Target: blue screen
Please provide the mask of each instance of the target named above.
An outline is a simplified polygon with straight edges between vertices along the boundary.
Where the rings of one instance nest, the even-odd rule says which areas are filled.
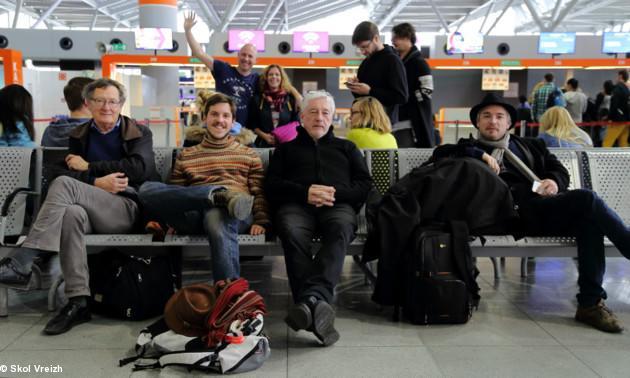
[[[605,32],[603,35],[603,53],[626,53],[630,52],[630,33],[626,32]]]
[[[571,54],[575,53],[576,33],[540,33],[538,51],[541,54]]]

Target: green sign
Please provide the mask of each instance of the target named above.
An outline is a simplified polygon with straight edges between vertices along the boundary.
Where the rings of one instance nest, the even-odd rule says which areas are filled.
[[[347,66],[359,66],[362,62],[364,60],[347,60],[346,63]]]
[[[501,62],[501,66],[521,66],[521,64],[520,60],[502,60]]]
[[[127,47],[126,44],[112,44],[112,51],[126,51]]]

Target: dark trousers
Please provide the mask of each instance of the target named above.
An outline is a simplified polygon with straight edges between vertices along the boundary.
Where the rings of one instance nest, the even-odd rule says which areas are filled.
[[[288,277],[294,300],[297,304],[310,295],[329,303],[333,300],[334,289],[340,279],[347,248],[354,238],[357,225],[356,213],[350,205],[344,204],[339,204],[332,207],[323,207],[317,208],[308,205],[292,204],[285,204],[280,207],[276,214],[276,227],[283,246]],[[321,237],[321,247],[314,256],[311,252],[312,239],[317,236]]]
[[[607,299],[606,293],[602,286],[605,268],[604,236],[608,237],[617,248],[623,256],[630,259],[630,231],[619,216],[593,191],[580,189],[570,191],[551,197],[537,197],[521,205],[520,213],[528,235],[572,235],[576,236],[578,247],[578,280],[579,292],[577,296],[578,303],[583,306],[590,306],[596,304],[600,299]]]

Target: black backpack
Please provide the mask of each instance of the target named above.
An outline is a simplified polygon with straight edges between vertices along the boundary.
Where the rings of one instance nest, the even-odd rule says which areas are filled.
[[[468,230],[465,222],[452,221],[449,232],[445,232],[443,227],[419,227],[414,231],[411,246],[406,263],[406,280],[403,313],[408,320],[415,324],[423,324],[466,323],[472,315],[472,309],[477,306],[480,298],[479,294],[479,288],[475,280],[478,272],[472,261],[471,249],[468,243]]]
[[[556,106],[566,107],[566,102],[563,95],[562,91],[558,87],[554,87],[554,88],[549,94],[547,98],[546,105],[546,109]]]
[[[90,287],[91,295],[89,303],[92,312],[111,317],[130,320],[143,320],[163,314],[165,304],[168,300],[181,286],[181,253],[170,253],[166,255],[143,257],[124,254],[116,249],[109,249],[100,253],[88,256],[88,265],[90,273]]]

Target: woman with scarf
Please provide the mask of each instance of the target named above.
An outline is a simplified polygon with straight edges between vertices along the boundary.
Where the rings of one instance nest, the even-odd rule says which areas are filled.
[[[270,147],[291,140],[297,135],[296,128],[299,124],[299,104],[302,98],[298,91],[293,87],[284,69],[280,65],[272,64],[265,68],[260,78],[260,93],[252,97],[249,107],[249,114],[247,127],[252,130],[258,137],[255,143],[256,147]]]

